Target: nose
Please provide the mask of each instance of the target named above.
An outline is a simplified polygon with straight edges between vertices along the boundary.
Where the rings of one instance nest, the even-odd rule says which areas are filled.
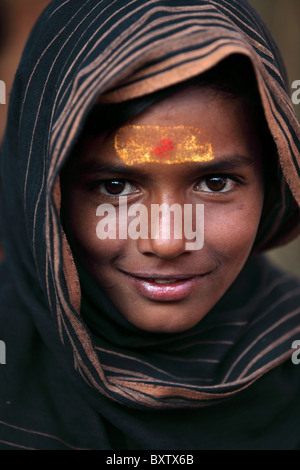
[[[148,237],[137,239],[138,249],[143,255],[152,255],[166,259],[173,259],[187,252],[183,226],[183,204],[161,202],[159,203],[153,203],[148,205]]]

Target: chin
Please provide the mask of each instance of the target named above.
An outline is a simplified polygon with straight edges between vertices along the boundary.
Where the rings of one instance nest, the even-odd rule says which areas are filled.
[[[168,334],[185,332],[191,329],[201,321],[204,316],[209,312],[207,311],[199,312],[198,310],[196,315],[191,315],[191,309],[184,311],[181,305],[176,305],[172,303],[167,304],[169,305],[157,306],[151,310],[143,308],[136,309],[143,313],[142,318],[131,314],[129,315],[123,314],[128,321],[138,328],[145,331],[156,333]]]

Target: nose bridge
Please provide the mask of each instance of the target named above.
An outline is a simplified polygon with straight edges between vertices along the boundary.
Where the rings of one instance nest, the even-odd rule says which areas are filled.
[[[168,258],[173,259],[186,251],[186,243],[184,233],[184,202],[181,196],[172,192],[162,191],[149,201],[148,207],[148,239],[139,240],[139,250],[144,253],[152,253],[159,257]]]
[[[151,239],[156,240],[166,240],[170,242],[183,239],[183,205],[177,202],[171,204],[167,202],[164,202],[160,204],[151,204],[150,224],[151,232]]]

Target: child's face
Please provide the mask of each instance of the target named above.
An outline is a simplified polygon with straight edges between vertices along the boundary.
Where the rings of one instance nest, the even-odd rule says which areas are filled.
[[[208,88],[193,89],[189,88],[149,108],[107,139],[103,135],[93,138],[83,138],[74,156],[68,164],[62,183],[65,227],[73,249],[104,291],[127,320],[143,330],[167,333],[185,331],[199,322],[219,300],[238,276],[252,249],[260,220],[263,203],[263,178],[261,160],[261,149],[249,110],[240,100],[217,95]],[[183,230],[180,237],[171,232],[169,239],[163,239],[161,230],[156,226],[156,238],[149,236],[143,239],[130,237],[100,240],[97,235],[97,227],[101,217],[95,213],[100,204],[109,204],[115,208],[117,217],[120,211],[119,202],[126,199],[128,210],[133,204],[140,203],[149,211],[149,228],[152,204],[179,204],[183,215],[185,203],[193,208],[193,229],[196,223],[196,204],[204,205],[204,246],[200,249],[189,249]]]

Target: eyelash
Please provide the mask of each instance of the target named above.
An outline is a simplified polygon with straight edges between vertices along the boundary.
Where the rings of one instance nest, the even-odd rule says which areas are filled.
[[[107,179],[99,181],[94,184],[93,183],[92,189],[95,189],[101,193],[100,186],[103,185],[115,182],[120,183],[125,185],[129,184],[134,187],[137,188],[137,185],[130,181],[125,179],[119,178],[121,179],[115,178],[110,178],[112,179]],[[128,192],[128,193],[124,195],[108,193],[107,195],[102,189],[102,194],[106,197],[114,198],[127,195],[131,195],[138,191],[135,189],[134,191]]]
[[[113,198],[132,195],[138,191],[138,185],[128,180],[120,178],[111,178],[98,181],[92,185],[92,189],[96,189],[106,197]],[[226,185],[230,181],[239,185],[245,185],[246,183],[242,180],[233,175],[225,174],[215,174],[202,177],[194,186],[194,188],[205,182],[207,185],[207,181],[215,179],[226,180]],[[125,194],[114,194],[110,193],[105,189],[101,191],[100,187],[113,182],[124,184],[126,186],[128,184],[136,189],[132,191],[129,191]],[[214,194],[227,194],[232,192],[233,188],[228,189],[230,190],[225,191],[221,190],[219,191],[195,189],[195,190],[203,193]],[[107,193],[103,192],[106,191]]]
[[[239,178],[233,175],[227,174],[215,174],[211,175],[208,175],[204,177],[203,176],[195,186],[199,186],[201,183],[205,182],[206,185],[208,185],[208,181],[213,179],[226,180],[226,186],[230,181],[234,186],[235,184],[243,186],[247,183],[240,178]],[[226,191],[222,190],[217,190],[215,191],[211,190],[205,191],[201,190],[197,190],[199,191],[211,194],[226,194],[231,193],[234,188],[231,187],[230,189]]]

